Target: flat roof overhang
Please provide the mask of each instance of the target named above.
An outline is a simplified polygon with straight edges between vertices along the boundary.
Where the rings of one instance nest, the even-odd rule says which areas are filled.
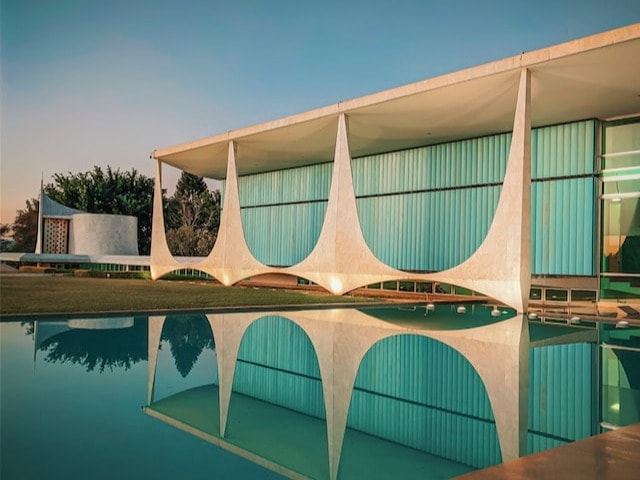
[[[231,131],[196,141],[153,151],[152,157],[181,170],[203,177],[222,179],[226,177],[228,141],[237,143],[236,163],[239,176],[249,174],[333,161],[338,116],[343,112],[349,116],[349,139],[352,158],[367,155],[470,138],[512,130],[520,68],[529,68],[531,72],[532,127],[551,125],[589,118],[605,119],[640,113],[640,23],[625,27],[418,82],[253,126]]]

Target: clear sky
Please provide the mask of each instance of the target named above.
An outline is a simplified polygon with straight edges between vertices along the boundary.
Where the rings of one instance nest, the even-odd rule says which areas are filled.
[[[1,108],[0,223],[12,223],[17,208],[23,208],[26,199],[37,197],[41,175],[48,183],[54,173],[76,173],[90,170],[95,165],[136,170],[147,176],[154,176],[154,166],[148,155],[153,150],[285,116],[600,32],[640,22],[640,0],[394,0],[322,0],[208,0],[0,0]]]

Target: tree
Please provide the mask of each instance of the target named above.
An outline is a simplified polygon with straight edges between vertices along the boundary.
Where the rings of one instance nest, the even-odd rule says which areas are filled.
[[[0,224],[0,251],[3,252],[10,251],[13,249],[14,243],[11,239],[10,241],[12,226],[9,224]]]
[[[204,349],[212,350],[215,348],[211,329],[205,316],[198,314],[181,315],[167,316],[161,335],[161,339],[169,342],[172,355],[177,369],[183,378],[189,374]]]
[[[68,362],[84,366],[89,373],[97,368],[101,374],[107,368],[111,371],[118,368],[130,369],[134,364],[147,359],[148,348],[147,343],[147,321],[143,318],[135,317],[133,327],[127,328],[101,329],[73,329],[59,333],[47,339],[40,345],[39,350],[46,352],[45,361],[51,363],[64,363]]]
[[[14,245],[12,250],[18,252],[34,252],[37,239],[39,201],[35,199],[26,200],[26,208],[23,210],[18,210],[11,228],[13,232]]]
[[[211,251],[217,235],[220,217],[220,190],[210,191],[202,178],[183,172],[176,186],[176,190],[173,196],[167,200],[165,207],[165,215],[167,227],[167,240],[170,250],[174,255],[189,256],[205,256]]]
[[[138,247],[141,255],[149,254],[150,250],[154,180],[140,174],[134,169],[122,172],[118,169],[114,170],[108,165],[105,170],[95,165],[91,171],[74,174],[55,174],[53,183],[49,184],[45,187],[45,193],[55,201],[68,207],[92,213],[100,213],[129,215],[136,216],[138,220]]]

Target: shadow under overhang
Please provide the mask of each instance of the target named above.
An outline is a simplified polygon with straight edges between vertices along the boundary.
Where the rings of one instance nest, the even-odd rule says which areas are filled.
[[[154,151],[153,157],[179,169],[201,176],[218,179],[225,179],[229,140],[237,143],[236,161],[238,174],[243,175],[333,161],[338,116],[343,113],[349,116],[349,139],[352,158],[362,156],[512,131],[520,68],[527,67],[531,72],[532,127],[536,127],[592,118],[604,119],[640,113],[640,29],[637,25],[460,71],[284,118],[229,132],[189,143]]]

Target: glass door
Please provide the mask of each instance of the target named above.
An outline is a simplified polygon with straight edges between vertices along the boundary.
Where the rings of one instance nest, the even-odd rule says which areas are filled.
[[[603,150],[601,168],[601,213],[601,267],[600,298],[621,300],[640,297],[640,117],[603,123]]]

